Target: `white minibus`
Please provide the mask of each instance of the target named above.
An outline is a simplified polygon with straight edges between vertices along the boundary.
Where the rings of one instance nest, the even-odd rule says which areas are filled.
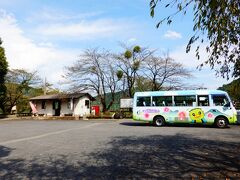
[[[138,92],[134,93],[133,106],[133,119],[136,120],[150,122],[154,123],[157,126],[162,126],[168,123],[179,123],[198,124],[215,125],[220,128],[224,128],[229,124],[233,124],[237,123],[237,112],[232,103],[227,93],[223,91],[219,90],[182,90],[180,91],[160,91]]]

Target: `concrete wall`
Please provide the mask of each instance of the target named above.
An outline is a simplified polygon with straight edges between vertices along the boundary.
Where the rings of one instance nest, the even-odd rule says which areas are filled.
[[[42,114],[50,116],[54,115],[55,112],[52,108],[52,102],[53,101],[49,100],[44,101],[46,102],[46,108],[44,109],[42,109],[42,101],[38,101],[33,104],[36,104],[36,108],[38,112],[38,114]]]
[[[52,106],[53,100],[46,100],[46,108],[44,109],[42,109],[42,101],[40,100],[36,102],[35,102],[38,113],[39,114],[48,115],[46,116],[51,116],[55,115],[55,110],[53,108],[53,104]],[[70,115],[68,114],[73,114],[73,111],[69,108],[68,107],[68,101],[64,99],[64,100],[61,101],[61,110],[60,115],[62,116],[67,114]]]
[[[80,116],[89,115],[90,113],[90,109],[91,105],[89,104],[89,109],[85,104],[85,100],[89,100],[90,103],[91,103],[89,98],[87,97],[83,97],[79,99],[74,99],[73,105],[73,109],[72,110],[69,106],[68,108],[68,99],[65,99],[61,100],[61,110],[60,114],[61,116],[68,115],[73,114],[71,115]],[[38,101],[33,102],[33,104],[36,104],[36,108],[38,112],[38,114],[42,114],[44,115],[51,116],[55,115],[55,111],[52,106],[53,100],[45,100],[46,102],[46,108],[44,109],[42,109],[42,100],[38,100]]]
[[[74,101],[74,115],[80,115],[78,116],[89,115],[90,113],[90,106],[91,106],[89,103],[89,107],[88,109],[86,105],[85,107],[85,100],[89,100],[90,103],[90,99],[87,97],[83,97],[81,98],[76,101]]]
[[[64,115],[68,115],[73,114],[73,109],[72,111],[70,107],[68,107],[68,99],[63,99],[61,102],[61,113],[59,113],[63,116]]]

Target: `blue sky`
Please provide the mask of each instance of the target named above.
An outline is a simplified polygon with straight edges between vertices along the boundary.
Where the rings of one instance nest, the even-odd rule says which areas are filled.
[[[159,54],[168,52],[175,60],[184,64],[188,69],[193,71],[194,78],[187,81],[188,83],[203,86],[212,89],[216,88],[227,82],[221,78],[216,78],[215,73],[207,66],[201,71],[196,70],[196,67],[201,61],[197,61],[194,55],[194,51],[188,54],[185,53],[186,44],[193,33],[192,28],[193,24],[192,19],[192,12],[188,12],[186,16],[181,15],[176,17],[171,25],[162,25],[158,30],[154,27],[160,18],[170,14],[172,12],[164,8],[158,8],[154,19],[150,17],[148,0],[133,0],[135,1],[123,0],[114,1],[112,0],[87,0],[89,1],[80,0],[0,0],[0,36],[3,40],[7,58],[11,68],[23,68],[29,70],[38,70],[42,78],[47,77],[47,79],[57,87],[62,87],[58,84],[62,79],[63,67],[70,65],[78,59],[78,57],[84,49],[98,47],[108,49],[114,52],[119,52],[123,51],[119,44],[121,42],[130,45],[138,45],[153,49],[157,49]],[[204,52],[201,57],[203,62],[207,56]]]

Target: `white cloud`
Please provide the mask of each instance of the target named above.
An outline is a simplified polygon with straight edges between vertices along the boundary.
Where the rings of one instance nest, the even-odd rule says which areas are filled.
[[[32,17],[27,18],[27,21],[30,22],[42,21],[45,22],[60,22],[69,21],[80,20],[93,17],[96,17],[102,14],[104,12],[99,11],[95,12],[90,12],[74,14],[72,12],[68,12],[55,9],[48,8],[44,8],[40,10],[36,12],[35,12],[30,16]]]
[[[8,14],[1,10],[0,13],[0,36],[3,41],[3,46],[5,49],[6,56],[9,63],[10,68],[17,68],[21,69],[21,68],[29,70],[38,70],[41,76],[44,77],[46,76],[51,83],[57,83],[61,78],[60,74],[62,73],[64,66],[70,64],[76,60],[77,56],[80,52],[72,50],[73,51],[68,51],[60,49],[55,49],[51,42],[44,42],[36,43],[30,39],[26,37],[23,30],[19,26],[16,20],[13,15]]]
[[[125,28],[130,28],[130,26],[122,26],[126,23],[122,20],[118,20],[114,21],[105,19],[105,20],[88,21],[88,22],[83,21],[76,23],[67,23],[63,22],[59,23],[53,23],[53,24],[45,22],[45,25],[40,25],[37,32],[32,29],[25,30],[20,27],[19,23],[13,14],[8,13],[5,11],[0,9],[0,37],[3,41],[3,45],[10,68],[26,69],[31,71],[36,70],[38,71],[42,78],[47,77],[48,82],[58,85],[59,80],[62,80],[63,68],[70,65],[77,60],[78,56],[83,51],[80,49],[69,49],[59,48],[59,44],[52,43],[49,39],[55,36],[58,40],[64,38],[72,40],[79,39],[79,40],[84,39],[104,37],[120,35],[122,30]],[[43,41],[35,41],[28,37],[43,37]],[[26,34],[27,31],[31,34]]]
[[[104,13],[101,11],[93,12],[89,12],[75,13],[67,11],[60,10],[48,8],[43,8],[37,12],[35,12],[28,18],[25,20],[30,24],[34,25],[36,27],[29,32],[35,36],[39,35],[46,38],[50,38],[60,40],[65,40],[69,41],[96,39],[110,37],[116,38],[126,34],[133,30],[136,25],[131,19],[119,18],[118,19],[114,18],[104,18],[101,15]]]
[[[187,66],[186,67],[194,69],[195,68],[202,62],[207,59],[207,55],[202,47],[200,50],[200,60],[197,60],[196,56],[195,55],[195,48],[194,46],[192,47],[190,52],[186,53],[186,45],[184,45],[179,47],[178,47],[173,51],[170,52],[170,56],[176,60],[176,61],[181,63],[185,65],[183,66]]]
[[[131,38],[127,40],[129,43],[136,42],[137,40],[137,38]]]
[[[49,42],[41,42],[38,44],[39,45],[37,46],[44,47],[54,48],[55,46],[53,43]]]
[[[124,23],[120,21],[115,21],[108,19],[99,19],[101,20],[89,21],[85,21],[70,23],[65,22],[61,23],[57,23],[44,25],[37,28],[36,31],[39,34],[52,37],[55,36],[59,38],[69,38],[86,39],[101,38],[106,37],[110,37],[117,34],[119,35],[123,30],[123,33],[126,26],[124,26],[125,22]]]
[[[181,39],[182,37],[182,35],[180,33],[173,31],[168,30],[163,36],[168,39],[174,39],[172,40],[177,39]]]

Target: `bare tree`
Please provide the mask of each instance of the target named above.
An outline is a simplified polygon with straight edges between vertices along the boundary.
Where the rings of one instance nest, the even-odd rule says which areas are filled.
[[[191,73],[180,63],[174,62],[176,61],[168,56],[164,58],[151,56],[148,59],[144,61],[144,65],[143,72],[144,76],[148,78],[151,82],[151,90],[155,91],[165,89],[165,90],[176,89],[181,89],[184,87],[184,83],[181,81],[185,78],[187,78],[191,77]]]
[[[138,76],[136,80],[136,84],[135,85],[136,91],[141,91],[139,92],[144,91],[151,91],[152,89],[152,81],[148,78],[145,76]]]
[[[6,82],[9,82],[18,84],[24,87],[25,88],[29,88],[27,87],[38,85],[43,82],[42,81],[41,79],[38,75],[38,72],[36,71],[28,72],[27,70],[23,69],[13,69],[9,70],[7,75],[6,78]]]
[[[70,83],[72,86],[71,90],[76,92],[77,91],[92,91],[96,93],[99,98],[102,105],[102,111],[104,112],[108,110],[112,105],[115,99],[115,93],[117,89],[118,78],[117,77],[117,70],[111,55],[108,51],[101,51],[100,53],[98,49],[88,49],[81,55],[79,60],[74,64],[72,66],[66,67],[66,72],[64,76],[66,79],[70,80]],[[110,92],[111,99],[108,104],[106,97]]]

